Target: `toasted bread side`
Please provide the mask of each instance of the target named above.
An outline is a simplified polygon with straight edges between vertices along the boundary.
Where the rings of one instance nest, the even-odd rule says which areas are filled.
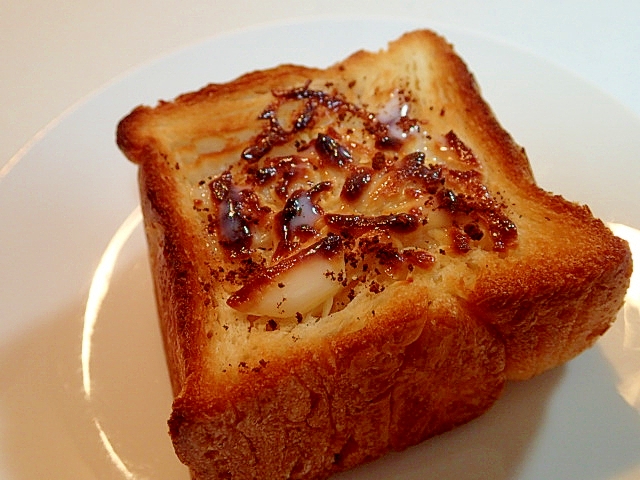
[[[229,83],[210,85],[154,107],[138,107],[119,123],[117,145],[139,168],[141,199],[164,341],[175,399],[169,425],[176,452],[195,478],[322,478],[421,441],[479,416],[495,402],[507,380],[528,378],[563,363],[590,346],[608,328],[622,304],[632,268],[629,248],[586,209],[538,188],[526,155],[496,120],[469,71],[445,40],[428,30],[408,33],[380,52],[359,52],[325,70],[289,65],[245,75]]]

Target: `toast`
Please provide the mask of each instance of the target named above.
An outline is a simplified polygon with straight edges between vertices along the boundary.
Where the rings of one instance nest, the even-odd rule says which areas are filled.
[[[588,209],[538,188],[525,152],[498,123],[467,67],[445,40],[429,30],[407,33],[378,52],[360,51],[326,70],[290,65],[249,73],[225,84],[213,84],[153,107],[139,106],[118,124],[117,143],[126,156],[139,166],[139,187],[162,332],[175,400],[168,424],[175,451],[196,479],[320,479],[422,441],[481,415],[498,399],[506,381],[527,379],[566,362],[593,344],[609,328],[622,304],[632,267],[629,245],[612,234]]]

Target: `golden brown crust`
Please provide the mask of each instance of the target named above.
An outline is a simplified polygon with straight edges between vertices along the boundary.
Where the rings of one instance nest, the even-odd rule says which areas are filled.
[[[575,207],[572,213],[574,218],[564,220],[563,224],[554,229],[557,237],[553,239],[538,239],[526,262],[509,262],[510,270],[480,277],[469,301],[475,313],[496,328],[503,339],[507,354],[507,378],[516,380],[527,379],[565,362],[587,348],[608,329],[622,305],[632,267],[631,257],[626,242],[606,233],[607,229],[599,220],[594,220],[587,211]],[[583,231],[583,235],[574,235],[577,227]]]
[[[480,415],[497,399],[506,380],[528,378],[569,360],[589,346],[609,327],[622,303],[632,269],[629,248],[586,209],[538,189],[524,151],[497,122],[465,65],[444,40],[427,30],[406,34],[381,53],[359,52],[325,71],[289,65],[245,75],[225,85],[211,85],[153,108],[138,107],[118,125],[117,143],[128,158],[139,165],[140,191],[161,323],[175,400],[169,426],[177,454],[196,478],[322,478],[421,441]],[[265,123],[257,117],[273,99],[273,92],[304,86],[311,80],[311,88],[330,85],[358,105],[378,102],[377,90],[414,89],[412,107],[442,134],[450,130],[474,153],[491,194],[504,200],[502,210],[517,223],[517,240],[504,249],[457,251],[448,244],[446,255],[430,252],[439,266],[387,284],[369,300],[351,304],[305,330],[295,326],[259,336],[258,353],[247,353],[244,360],[227,365],[229,338],[241,345],[245,334],[226,332],[230,325],[219,319],[224,306],[225,277],[217,271],[227,264],[214,231],[204,236],[202,217],[195,213],[191,190],[208,168],[215,176],[223,172],[216,159],[237,159]],[[391,86],[400,65],[415,74],[410,85]],[[215,145],[204,153],[198,150],[201,138]],[[260,323],[258,319],[238,313],[239,317]]]
[[[218,472],[232,471],[237,478],[325,478],[330,474],[378,457],[390,449],[400,450],[476,417],[490,406],[502,391],[504,362],[502,345],[488,330],[469,319],[453,305],[443,307],[441,312],[432,312],[426,298],[419,306],[411,296],[387,307],[388,311],[375,312],[387,321],[369,324],[361,331],[343,337],[324,339],[310,351],[274,361],[258,372],[248,371],[243,382],[222,393],[217,385],[198,392],[206,398],[177,398],[169,425],[178,455],[189,462],[196,478],[212,478],[212,464]],[[206,448],[205,456],[194,455],[195,445]]]

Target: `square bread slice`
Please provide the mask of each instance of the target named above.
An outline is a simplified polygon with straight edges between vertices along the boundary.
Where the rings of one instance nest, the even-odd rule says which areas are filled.
[[[380,53],[360,51],[326,70],[289,65],[247,74],[225,84],[213,84],[153,107],[138,106],[118,125],[117,142],[124,154],[139,166],[139,184],[160,320],[175,399],[168,427],[178,456],[196,479],[319,479],[415,444],[485,413],[501,394],[505,381],[531,378],[578,355],[607,330],[623,303],[632,268],[629,248],[585,208],[539,189],[524,151],[498,123],[466,66],[444,39],[428,30],[403,34]]]

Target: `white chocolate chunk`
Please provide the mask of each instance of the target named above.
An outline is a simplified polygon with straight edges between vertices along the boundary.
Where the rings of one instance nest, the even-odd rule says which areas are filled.
[[[344,275],[344,263],[342,255],[335,255],[331,259],[317,252],[305,257],[283,269],[275,268],[259,282],[255,282],[252,286],[246,285],[240,290],[244,295],[240,296],[236,294],[229,303],[233,308],[247,314],[280,318],[292,317],[299,313],[303,315],[324,303],[338,292],[341,287],[341,279]]]

